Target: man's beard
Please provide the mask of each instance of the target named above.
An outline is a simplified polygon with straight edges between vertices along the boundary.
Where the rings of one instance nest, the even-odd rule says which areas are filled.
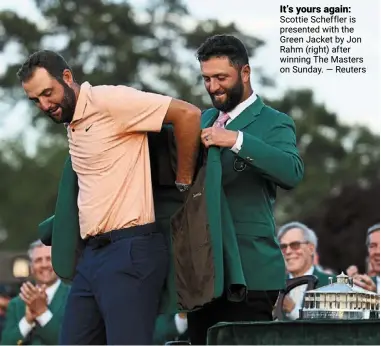
[[[209,94],[211,98],[213,104],[215,108],[223,112],[228,112],[232,110],[241,102],[243,95],[244,89],[243,85],[242,80],[239,75],[239,79],[236,84],[232,87],[228,89],[224,89],[224,91],[226,95],[226,100],[222,102],[219,101],[214,98],[214,94]]]
[[[76,103],[76,98],[74,90],[71,88],[64,82],[59,81],[63,87],[64,89],[64,94],[63,101],[58,105],[61,110],[61,115],[60,119],[58,119],[51,115],[50,112],[47,112],[48,115],[54,122],[59,124],[64,123],[70,123],[72,120],[75,111]]]

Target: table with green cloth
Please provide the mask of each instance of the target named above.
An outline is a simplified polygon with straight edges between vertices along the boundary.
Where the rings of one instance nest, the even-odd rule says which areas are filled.
[[[209,329],[207,340],[207,345],[380,345],[380,320],[307,320],[285,321],[259,322],[247,322],[219,323]]]

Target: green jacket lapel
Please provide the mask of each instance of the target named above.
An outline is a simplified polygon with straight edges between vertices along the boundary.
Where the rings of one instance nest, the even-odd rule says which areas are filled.
[[[234,224],[222,185],[222,175],[221,152],[220,148],[212,146],[208,149],[205,186],[206,196],[206,205],[208,220],[214,244],[218,244],[218,249],[214,247],[214,251],[222,251],[224,267],[223,270],[223,283],[228,294],[228,299],[232,301],[242,301],[246,295],[246,283],[243,272]],[[202,119],[202,126],[210,126],[218,114],[218,110],[211,109],[205,112],[204,119]],[[218,275],[220,271],[216,270],[216,280],[219,281]]]
[[[264,106],[264,104],[262,100],[258,95],[257,98],[253,104],[252,104],[248,107],[227,125],[226,128],[228,130],[236,131],[244,128],[254,121],[255,121]]]
[[[244,128],[254,121],[256,120],[256,118],[260,113],[264,106],[263,100],[257,95],[257,99],[234,119],[226,126],[226,129],[236,131]],[[219,112],[216,108],[211,108],[204,112],[202,116],[202,128],[206,128],[212,126],[215,120],[217,119]]]
[[[54,295],[52,300],[49,305],[52,311],[58,311],[61,306],[66,300],[67,293],[67,289],[65,287],[64,283],[61,282]]]
[[[201,125],[202,129],[207,128],[212,126],[214,122],[217,118],[219,114],[219,111],[216,109],[214,107],[203,112],[201,120]]]

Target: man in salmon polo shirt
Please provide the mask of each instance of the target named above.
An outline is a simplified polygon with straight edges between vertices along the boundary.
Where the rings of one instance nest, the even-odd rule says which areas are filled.
[[[78,177],[79,192],[78,200],[80,231],[87,244],[78,265],[67,304],[59,343],[66,345],[111,344],[151,344],[160,296],[166,275],[169,255],[164,236],[155,229],[155,222],[147,132],[159,132],[164,122],[173,124],[177,145],[178,165],[176,185],[180,191],[187,191],[192,182],[200,138],[200,110],[191,104],[167,96],[140,91],[130,87],[109,85],[93,86],[86,82],[79,85],[66,61],[57,53],[44,50],[30,55],[18,72],[18,76],[27,95],[45,114],[58,124],[66,123],[72,166]]]

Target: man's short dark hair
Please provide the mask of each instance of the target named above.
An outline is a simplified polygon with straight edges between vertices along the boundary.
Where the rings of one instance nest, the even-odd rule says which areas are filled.
[[[223,35],[215,35],[208,38],[198,49],[196,54],[198,61],[202,62],[214,57],[227,57],[232,65],[238,68],[243,66],[249,63],[248,53],[245,46],[239,39],[232,35],[221,34]]]
[[[71,70],[68,64],[63,57],[59,54],[53,51],[47,50],[40,50],[30,55],[17,72],[17,76],[21,82],[25,82],[31,77],[34,72],[36,68],[40,67],[46,69],[49,74],[53,77],[58,80],[62,80],[63,73],[65,69]]]

